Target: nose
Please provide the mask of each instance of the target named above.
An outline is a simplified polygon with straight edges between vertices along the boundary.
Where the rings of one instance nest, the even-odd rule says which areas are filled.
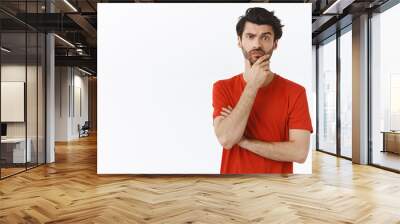
[[[259,39],[258,38],[254,38],[253,43],[252,41],[252,45],[253,49],[257,49],[261,47],[261,44]]]

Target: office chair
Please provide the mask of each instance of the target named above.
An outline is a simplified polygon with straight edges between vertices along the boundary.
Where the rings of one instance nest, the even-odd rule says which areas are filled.
[[[78,125],[79,132],[79,138],[82,137],[86,137],[90,134],[88,133],[90,128],[89,121],[85,121],[84,125],[81,127],[79,127],[81,125]]]

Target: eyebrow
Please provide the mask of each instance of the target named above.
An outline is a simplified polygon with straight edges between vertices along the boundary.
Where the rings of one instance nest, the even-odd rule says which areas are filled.
[[[270,32],[265,32],[260,34],[262,35],[260,36],[265,35],[272,35],[272,33]],[[255,36],[257,34],[251,33],[247,33],[249,32],[245,33],[245,35],[251,35]]]

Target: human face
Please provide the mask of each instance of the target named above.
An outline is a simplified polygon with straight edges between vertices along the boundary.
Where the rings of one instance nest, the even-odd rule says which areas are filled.
[[[272,26],[268,25],[258,25],[250,22],[246,22],[242,36],[243,37],[238,37],[238,45],[242,50],[244,56],[250,63],[251,66],[256,62],[258,58],[266,54],[272,56],[272,52],[276,49],[277,45],[277,40],[274,40],[274,32]]]

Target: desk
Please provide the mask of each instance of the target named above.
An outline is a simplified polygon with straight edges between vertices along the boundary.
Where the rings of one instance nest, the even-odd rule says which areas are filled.
[[[25,152],[25,138],[8,138],[4,139],[1,139],[1,147],[2,152],[1,153],[2,159],[5,159],[6,163],[20,163],[31,162],[31,148],[32,142],[30,138],[27,138],[27,146],[26,155]]]
[[[384,131],[380,133],[383,133],[383,151],[381,152],[390,152],[400,154],[400,131]]]

